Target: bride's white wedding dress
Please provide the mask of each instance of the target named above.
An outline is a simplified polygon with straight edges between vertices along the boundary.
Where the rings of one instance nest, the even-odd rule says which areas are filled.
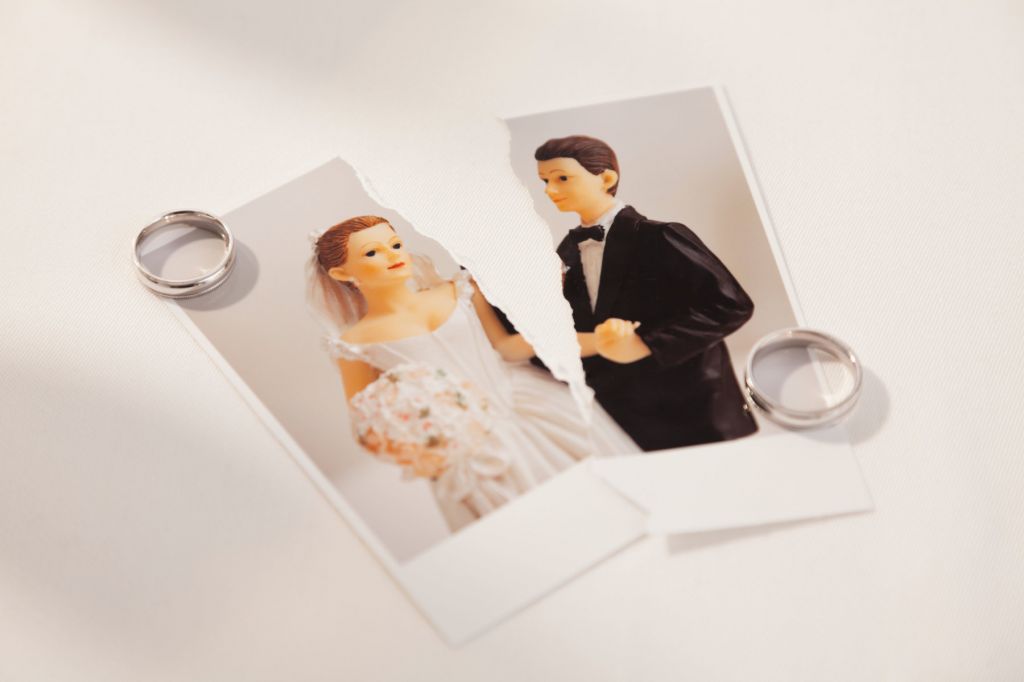
[[[466,271],[460,271],[454,278],[457,295],[456,306],[448,319],[433,332],[391,341],[368,344],[354,344],[335,337],[329,340],[328,347],[333,355],[366,362],[382,371],[407,363],[419,363],[443,369],[453,375],[469,381],[486,396],[495,416],[493,428],[494,446],[501,450],[496,458],[508,463],[498,471],[474,480],[469,487],[446,485],[443,477],[433,484],[434,495],[450,528],[455,530],[487,513],[590,455],[603,456],[639,453],[640,449],[618,425],[595,403],[591,425],[585,424],[568,387],[528,362],[510,363],[502,359],[488,339],[471,300],[474,290]]]

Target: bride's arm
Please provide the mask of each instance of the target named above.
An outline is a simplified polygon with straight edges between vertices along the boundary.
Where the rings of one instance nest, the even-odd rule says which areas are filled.
[[[529,359],[536,355],[533,347],[519,334],[509,333],[498,318],[494,310],[486,300],[473,280],[473,285],[475,292],[472,299],[477,314],[492,345],[505,361],[512,362]],[[593,332],[578,332],[577,336],[581,351],[581,357],[588,357],[597,354],[595,342],[595,336]]]
[[[514,362],[531,358],[535,354],[531,345],[519,334],[511,334],[505,329],[494,310],[481,293],[475,281],[471,280],[474,290],[472,301],[478,317],[491,344],[503,359],[509,362]]]
[[[379,377],[380,372],[370,364],[361,361],[338,358],[336,362],[339,368],[345,391],[347,400],[351,400],[351,398]]]
[[[596,336],[594,332],[577,332],[578,343],[579,343],[581,350],[581,357],[588,357],[599,354],[596,347]]]

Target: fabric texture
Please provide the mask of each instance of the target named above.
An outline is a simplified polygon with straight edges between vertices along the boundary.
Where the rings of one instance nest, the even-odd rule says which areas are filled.
[[[578,243],[588,294],[592,309],[596,307],[604,252],[607,238],[616,217],[625,206],[624,202],[617,200],[610,209],[603,214],[593,223],[582,222],[581,226],[584,230],[599,226],[603,228],[603,235],[601,240],[591,239],[585,240]]]
[[[754,305],[751,299],[721,261],[685,225],[649,220],[629,206],[619,211],[604,241],[603,261],[595,306],[590,304],[592,283],[580,250],[568,237],[557,248],[567,268],[563,290],[572,307],[577,331],[588,332],[609,317],[641,322],[636,331],[651,351],[651,356],[623,365],[597,356],[582,359],[588,383],[595,391],[597,400],[645,451],[732,439],[756,433],[758,427],[741,393],[724,339],[752,317]]]
[[[445,474],[433,482],[432,489],[445,520],[453,531],[494,510],[589,455],[606,456],[638,453],[640,449],[606,412],[596,407],[590,426],[585,423],[567,386],[525,361],[517,363],[505,362],[491,345],[472,304],[473,289],[468,272],[462,270],[454,276],[458,303],[448,319],[432,332],[392,341],[368,344],[354,344],[335,336],[326,341],[333,356],[366,362],[383,371],[411,362],[439,368],[469,382],[486,396],[493,410],[493,442],[498,458],[508,463],[504,470],[468,479],[463,475],[456,486]]]

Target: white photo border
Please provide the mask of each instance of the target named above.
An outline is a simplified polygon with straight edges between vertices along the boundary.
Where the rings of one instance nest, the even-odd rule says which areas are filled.
[[[808,441],[806,436],[791,434],[690,447],[639,456],[584,461],[409,560],[398,563],[353,508],[177,302],[168,299],[167,305],[309,478],[373,552],[422,613],[450,644],[462,644],[653,530],[662,532],[707,530],[862,510],[871,507],[861,474],[845,435]],[[804,316],[731,110],[720,86],[714,90],[796,318],[803,325]],[[727,507],[749,498],[749,478],[730,486],[729,480],[746,461],[757,460],[759,477],[776,449],[782,458],[774,477],[800,480],[801,487],[788,486],[786,500],[773,496],[739,514],[729,514]],[[706,514],[690,505],[672,508],[671,499],[681,491],[678,484],[686,477],[686,489],[703,490],[700,500],[719,500]],[[819,462],[830,457],[838,464],[819,482],[802,470],[810,460]],[[792,446],[800,438],[802,457],[783,456]],[[792,497],[813,481],[813,494],[805,499]],[[651,478],[669,482],[671,488],[650,489]],[[770,506],[785,502],[783,513],[771,513]],[[734,455],[720,457],[723,447]]]

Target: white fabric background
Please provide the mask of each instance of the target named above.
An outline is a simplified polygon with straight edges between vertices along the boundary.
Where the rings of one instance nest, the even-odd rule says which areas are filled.
[[[193,2],[7,2],[0,23],[0,620],[0,679],[294,680],[379,679],[1015,680],[1024,672],[1021,503],[1023,421],[1020,412],[1024,213],[1019,180],[1024,176],[1024,9],[1012,2],[549,3],[343,4],[319,0],[292,7]],[[127,248],[136,229],[162,210],[189,206],[224,212],[339,153],[338,145],[399,98],[462,98],[506,115],[666,91],[712,82],[725,83],[809,322],[849,340],[869,367],[867,394],[851,435],[879,509],[874,514],[636,544],[460,650],[447,648],[161,304],[134,282]]]

